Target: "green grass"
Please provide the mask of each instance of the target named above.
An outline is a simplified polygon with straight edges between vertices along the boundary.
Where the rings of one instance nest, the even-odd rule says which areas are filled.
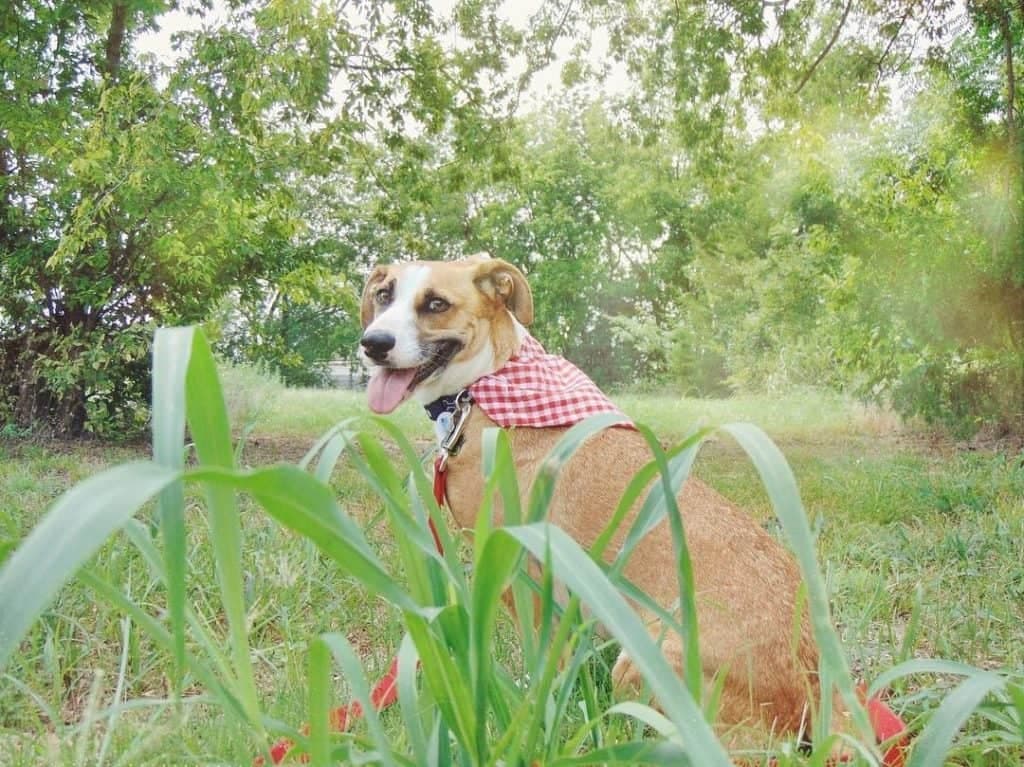
[[[796,475],[817,541],[817,555],[827,579],[840,639],[856,673],[869,681],[904,659],[937,657],[1020,674],[1024,664],[1024,478],[1021,457],[990,452],[961,453],[902,433],[891,417],[832,396],[805,392],[785,398],[747,397],[707,401],[624,395],[616,399],[630,415],[651,425],[666,442],[679,442],[696,424],[748,420],[762,425],[780,445]],[[79,582],[71,582],[35,622],[0,675],[0,765],[84,765],[249,764],[255,746],[251,727],[228,713],[194,677],[186,677],[184,705],[172,704],[173,653]],[[237,573],[255,684],[264,714],[293,726],[309,718],[307,660],[313,638],[334,633],[345,635],[372,681],[384,670],[405,631],[401,612],[371,596],[326,553],[278,523],[251,501],[242,500],[238,518],[244,541]],[[232,423],[248,431],[241,464],[254,467],[298,459],[320,434],[342,419],[365,412],[362,394],[290,390],[248,371],[228,370],[224,387]],[[0,442],[0,546],[24,538],[66,489],[104,469],[148,454],[148,447]],[[186,600],[200,625],[221,641],[229,632],[201,486],[191,484],[185,494]],[[332,474],[331,489],[382,563],[403,561],[403,539],[389,526],[390,514],[356,467],[343,460]],[[132,602],[164,621],[168,598],[152,568],[122,532],[104,544],[89,566],[93,575],[119,587]],[[695,471],[768,524],[775,524],[767,493],[745,454],[725,436],[718,436],[702,452]],[[960,764],[1019,764],[1023,731],[1002,750],[992,748],[1001,731],[984,716],[1013,716],[990,701],[952,752]],[[925,721],[957,679],[948,674],[896,680],[910,717]],[[430,440],[430,426],[414,405],[406,405],[390,420],[420,445]],[[494,656],[514,666],[523,654],[510,621],[500,619]],[[409,743],[398,711],[385,713],[383,725],[400,750]],[[159,524],[155,502],[142,510],[136,535]],[[330,694],[335,702],[352,695],[348,683],[336,679]],[[400,578],[398,588],[416,588]]]

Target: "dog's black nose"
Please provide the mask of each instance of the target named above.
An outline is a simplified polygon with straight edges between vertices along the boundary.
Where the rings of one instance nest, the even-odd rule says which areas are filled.
[[[383,362],[391,349],[395,346],[396,340],[395,336],[389,332],[377,330],[365,333],[362,337],[361,342],[367,356],[376,362]]]

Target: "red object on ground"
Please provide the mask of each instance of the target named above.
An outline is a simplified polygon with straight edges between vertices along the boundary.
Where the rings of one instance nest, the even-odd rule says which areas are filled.
[[[882,763],[884,767],[904,767],[909,746],[910,738],[907,726],[903,721],[878,695],[866,701],[867,714],[878,743],[884,743],[902,735],[902,737],[892,743],[884,753]]]
[[[371,692],[370,700],[375,710],[382,710],[393,704],[397,699],[397,684],[398,662],[396,657],[392,662],[387,672],[375,686]],[[364,714],[360,702],[354,702],[348,705],[341,706],[333,710],[330,715],[330,726],[333,731],[343,732]],[[283,738],[274,743],[270,750],[271,763],[275,765],[282,763],[294,746],[293,740]],[[263,767],[265,760],[258,756],[254,761],[254,767]],[[308,725],[302,729],[308,732]],[[301,761],[308,761],[305,757]]]

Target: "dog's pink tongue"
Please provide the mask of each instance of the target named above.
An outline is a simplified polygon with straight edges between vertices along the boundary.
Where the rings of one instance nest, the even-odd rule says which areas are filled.
[[[416,368],[402,369],[391,369],[378,367],[369,380],[367,390],[369,407],[375,412],[381,414],[390,413],[408,397],[408,388],[416,372]]]

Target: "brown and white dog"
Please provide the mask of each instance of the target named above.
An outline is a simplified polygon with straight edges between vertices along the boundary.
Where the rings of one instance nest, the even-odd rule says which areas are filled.
[[[717,726],[728,745],[739,746],[763,740],[764,733],[787,734],[804,731],[817,696],[817,655],[806,617],[795,615],[800,577],[792,556],[753,519],[701,481],[690,478],[678,495],[695,575],[702,670],[709,685],[716,674],[725,674]],[[362,297],[362,358],[374,370],[368,388],[369,405],[376,413],[390,412],[409,397],[425,404],[458,393],[483,376],[498,370],[516,353],[533,318],[533,299],[525,276],[511,263],[476,255],[457,262],[412,262],[376,267],[367,283]],[[572,459],[558,480],[549,519],[586,548],[591,545],[608,521],[631,477],[652,458],[642,435],[630,429],[608,429],[588,441]],[[496,424],[475,406],[469,417],[461,452],[449,460],[448,501],[456,523],[471,530],[482,498],[481,431]],[[678,601],[675,551],[666,524],[647,534],[625,569],[627,577],[668,608]],[[517,428],[508,431],[525,500],[540,464],[565,428]],[[639,676],[626,655],[620,655],[613,674],[617,686],[639,686]],[[684,655],[678,635],[667,631],[662,647],[668,659],[680,670]],[[644,615],[655,638],[662,632],[658,620]],[[613,541],[607,556],[613,557],[622,538]],[[794,642],[794,626],[801,626]]]

